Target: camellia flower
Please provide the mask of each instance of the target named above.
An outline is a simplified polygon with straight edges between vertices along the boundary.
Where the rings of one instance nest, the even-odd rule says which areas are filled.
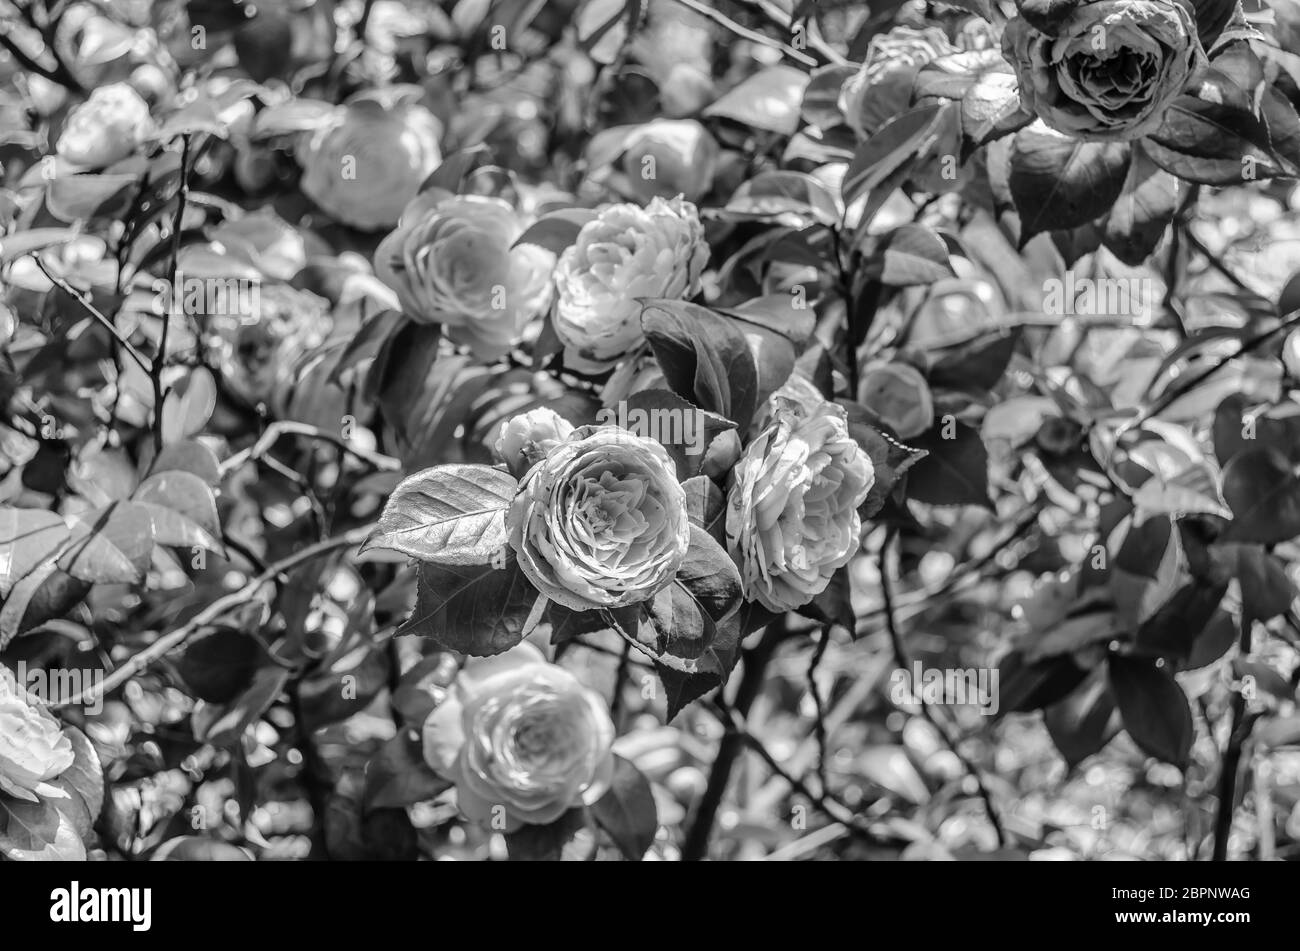
[[[442,189],[431,189],[414,199],[403,212],[398,228],[382,240],[375,254],[375,274],[396,292],[406,314],[419,321],[441,323],[452,339],[468,345],[483,359],[500,356],[517,340],[527,320],[543,311],[550,300],[549,276],[556,256],[542,248],[528,243],[512,247],[525,228],[515,210],[502,199],[473,195],[454,195]]]
[[[547,597],[572,610],[621,607],[648,600],[671,583],[686,554],[690,529],[683,490],[677,479],[675,465],[662,444],[613,426],[580,428],[528,472],[507,516],[511,545],[527,578]]]
[[[563,252],[556,271],[557,303],[554,318],[555,331],[566,346],[566,366],[593,371],[606,368],[644,341],[640,320],[642,306],[637,298],[685,299],[699,292],[701,275],[709,253],[695,205],[678,198],[666,201],[655,197],[645,209],[632,204],[610,204],[582,228],[574,244]]]
[[[1022,105],[1059,133],[1087,141],[1123,141],[1154,133],[1164,121],[1166,109],[1207,62],[1191,9],[1176,0],[1099,0],[1076,5],[1056,24],[1054,36],[1038,30],[1021,15],[1008,23],[1003,38],[1003,54],[1014,66],[1019,82]]]
[[[657,119],[638,128],[629,135],[622,163],[631,193],[640,200],[649,201],[656,197],[670,198],[679,194],[691,201],[697,201],[709,192],[712,185],[719,154],[717,142],[698,121],[691,119],[674,120]]]
[[[51,715],[30,702],[21,687],[16,686],[9,676],[0,674],[0,792],[36,803],[43,784],[56,778],[72,765],[74,758],[71,742]]]
[[[906,439],[918,436],[930,429],[934,421],[934,412],[931,392],[926,380],[919,370],[909,364],[897,362],[883,362],[869,365],[863,370],[861,384],[863,403],[894,431],[899,438]]]
[[[824,590],[835,571],[847,563],[859,547],[860,524],[858,510],[874,482],[874,469],[868,456],[848,433],[845,409],[825,399],[807,382],[796,376],[770,398],[767,409],[768,421],[758,437],[749,445],[734,470],[726,514],[726,535],[729,549],[738,564],[746,599],[756,601],[771,611],[782,612],[802,606]]]
[[[397,94],[383,99],[371,97],[356,99],[338,111],[333,121],[309,135],[295,152],[304,171],[301,181],[302,191],[336,220],[363,230],[391,228],[398,220],[408,202],[416,196],[422,183],[442,161],[439,146],[441,123],[427,108]]]
[[[555,821],[569,809],[597,801],[609,787],[615,765],[611,749],[615,730],[603,699],[578,681],[571,672],[547,662],[536,646],[523,642],[496,656],[468,658],[446,699],[431,712],[422,729],[424,758],[432,769],[456,785],[459,808],[468,819],[498,831],[513,832],[528,824],[544,825]]]
[[[494,446],[495,452],[513,474],[519,477],[567,439],[574,431],[574,426],[549,407],[540,407],[515,416],[504,423]]]
[[[56,146],[57,155],[76,165],[96,168],[109,165],[130,155],[152,130],[152,123],[147,102],[127,83],[115,83],[94,89],[88,100],[73,108],[69,114]]]
[[[921,68],[936,58],[959,51],[948,39],[941,28],[931,27],[920,29],[904,26],[898,26],[872,38],[866,57],[858,72],[847,80],[841,88],[839,106],[849,126],[861,137],[867,137],[890,119],[906,111],[910,104],[913,83]]]
[[[332,325],[327,302],[311,292],[280,284],[257,285],[255,296],[246,310],[227,314],[207,315],[207,325],[211,328],[210,343],[227,388],[253,406],[270,402],[278,389],[286,387],[295,380],[293,368],[296,357],[319,346],[328,334]]]

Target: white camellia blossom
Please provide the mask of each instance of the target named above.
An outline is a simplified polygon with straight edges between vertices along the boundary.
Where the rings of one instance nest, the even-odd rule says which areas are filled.
[[[567,439],[574,432],[574,426],[549,407],[540,407],[515,416],[504,423],[493,447],[497,455],[517,477],[524,473]]]
[[[502,355],[517,340],[528,320],[544,311],[551,297],[550,276],[556,258],[552,252],[530,243],[513,246],[524,230],[524,222],[510,204],[498,198],[474,195],[456,195],[433,187],[411,201],[402,214],[398,227],[382,240],[375,254],[375,275],[396,292],[404,312],[417,321],[441,323],[451,339],[470,346],[478,356],[488,359]]]
[[[63,732],[54,717],[30,702],[21,687],[16,686],[9,676],[0,674],[0,792],[31,802],[36,802],[44,784],[56,778],[72,765],[75,757],[71,742]]]
[[[440,139],[441,123],[427,108],[397,94],[390,97],[362,97],[340,108],[330,122],[305,137],[295,152],[302,169],[301,190],[334,219],[359,229],[373,231],[393,227],[424,181],[441,162]]]
[[[934,422],[933,396],[926,380],[919,370],[909,364],[898,362],[880,362],[871,364],[864,368],[861,380],[862,402],[894,431],[900,439],[906,439],[918,436],[930,429]]]
[[[660,443],[613,426],[580,428],[529,471],[521,485],[507,517],[511,543],[524,573],[543,595],[574,611],[621,607],[648,600],[671,583],[687,552],[690,531],[684,490],[678,481],[674,462]]]
[[[146,101],[128,83],[115,83],[94,89],[88,100],[71,109],[56,145],[57,154],[67,161],[80,166],[99,168],[112,164],[130,155],[152,131],[153,124]]]
[[[736,465],[726,511],[726,534],[729,550],[739,566],[745,597],[779,613],[804,605],[825,589],[835,571],[847,563],[859,548],[861,524],[857,511],[874,483],[874,469],[868,456],[848,433],[845,409],[825,399],[806,381],[796,376],[772,396],[766,408],[766,424]]]
[[[691,119],[657,119],[639,127],[629,134],[622,163],[630,192],[641,201],[650,201],[655,197],[670,198],[678,194],[691,201],[699,201],[711,189],[719,155],[718,143],[698,121]]]
[[[680,198],[666,200],[656,197],[644,209],[629,203],[608,205],[579,231],[576,241],[561,255],[556,271],[557,300],[554,317],[555,332],[566,345],[566,367],[593,371],[607,368],[644,340],[640,319],[642,306],[638,298],[686,299],[697,294],[709,251],[695,205]]]
[[[1190,6],[1173,0],[1099,0],[1080,4],[1058,25],[1056,37],[1045,35],[1019,16],[1008,24],[1003,36],[1003,52],[1016,71],[1023,106],[1056,132],[1087,141],[1126,141],[1154,133],[1165,120],[1167,107],[1207,63]]]
[[[608,789],[615,763],[611,749],[615,731],[604,700],[567,670],[547,662],[539,649],[524,641],[499,655],[469,658],[460,671],[448,697],[431,712],[422,728],[424,758],[433,770],[455,784],[460,811],[472,821],[501,832],[515,832],[525,825],[544,825],[555,821],[571,808],[596,802]]]

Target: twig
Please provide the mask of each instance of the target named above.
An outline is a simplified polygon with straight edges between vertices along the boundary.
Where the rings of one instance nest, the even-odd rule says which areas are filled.
[[[152,373],[152,362],[130,343],[111,320],[102,313],[63,278],[53,275],[35,251],[31,256],[40,269],[53,284],[74,300],[94,319],[107,329],[115,339],[147,374]]]
[[[675,0],[681,5],[709,19],[738,36],[753,42],[779,51],[788,57],[808,67],[815,67],[819,65],[816,59],[784,43],[757,31],[752,30],[737,23],[725,15],[695,0]]]
[[[216,600],[180,627],[163,636],[130,658],[106,677],[75,695],[51,705],[57,708],[92,703],[121,685],[185,642],[196,633],[212,623],[227,611],[245,605],[262,585],[306,562],[329,553],[361,544],[374,527],[367,525],[309,546],[268,566],[265,570],[241,588]]]
[[[976,783],[988,818],[996,833],[1000,843],[1005,847],[1011,845],[983,778],[973,762],[960,751],[959,745],[939,721],[922,694],[918,692],[922,715],[931,724]],[[887,555],[897,531],[891,526],[880,549],[878,556],[881,590],[884,603],[884,614],[897,668],[907,671],[911,668],[894,615],[892,587],[887,562]]]
[[[167,311],[164,315],[160,332],[157,355],[150,374],[154,403],[154,443],[156,452],[161,452],[163,445],[163,409],[164,395],[162,385],[162,376],[166,366],[169,331],[179,297],[176,285],[178,274],[180,245],[184,216],[188,195],[187,167],[190,153],[191,137],[188,132],[182,135],[182,150],[177,205],[173,222],[172,244],[169,263],[170,292]]]
[[[246,463],[263,457],[283,435],[296,435],[329,442],[380,471],[399,471],[402,467],[400,461],[392,457],[359,449],[352,446],[346,438],[307,424],[290,421],[277,421],[270,423],[254,445],[230,456],[220,464],[220,472],[223,477]]]
[[[822,625],[819,637],[806,673],[808,688],[815,705],[814,734],[817,742],[818,754],[815,770],[822,791],[826,792],[829,788],[827,780],[826,764],[827,750],[827,732],[825,726],[825,707],[817,681],[818,669],[829,645],[831,624]]]
[[[1259,714],[1247,712],[1245,692],[1239,688],[1233,695],[1231,714],[1231,726],[1227,746],[1222,758],[1218,787],[1218,799],[1214,834],[1213,861],[1225,861],[1235,807],[1236,786],[1243,746]],[[1250,653],[1252,646],[1252,625],[1243,623],[1239,643],[1240,653],[1244,656]]]
[[[769,0],[739,0],[763,14],[770,23],[788,33],[793,33],[794,21],[786,12]],[[805,19],[805,29],[807,44],[834,65],[848,65],[850,61],[819,37],[814,35]]]
[[[743,735],[729,731],[721,739],[717,754],[712,765],[706,787],[682,847],[682,860],[687,861],[699,861],[707,856],[708,843],[720,804],[727,788],[736,758],[745,743]],[[774,621],[765,630],[758,644],[746,651],[743,656],[744,669],[733,706],[734,714],[744,720],[764,681],[766,666],[776,648],[786,635],[785,625],[779,621]]]
[[[874,841],[877,837],[856,815],[853,809],[837,797],[826,792],[814,793],[802,779],[793,775],[782,765],[759,739],[746,729],[736,712],[715,700],[709,705],[724,727],[728,735],[735,735],[765,762],[768,768],[790,786],[793,791],[806,799],[822,812],[854,833]]]

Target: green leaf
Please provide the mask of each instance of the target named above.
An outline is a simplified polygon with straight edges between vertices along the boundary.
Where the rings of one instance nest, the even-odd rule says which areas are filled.
[[[1014,712],[1029,712],[1054,704],[1074,691],[1087,676],[1087,670],[1078,666],[1069,654],[1056,655],[1029,663],[1021,650],[1012,649],[999,663],[999,685],[1000,703],[997,716],[1001,717]]]
[[[1266,622],[1286,612],[1290,607],[1297,593],[1282,561],[1260,545],[1241,545],[1236,547],[1236,570],[1241,589],[1242,615],[1242,628],[1248,630],[1255,620]]]
[[[443,648],[475,656],[487,656],[505,651],[523,639],[526,622],[538,596],[511,552],[503,569],[487,565],[469,566],[422,563],[419,568],[415,613],[397,630],[397,635],[414,634],[431,638]]]
[[[1237,641],[1238,636],[1237,623],[1226,611],[1218,609],[1194,641],[1190,654],[1183,666],[1189,671],[1205,667],[1220,659]]]
[[[947,246],[941,237],[930,228],[923,225],[908,223],[887,234],[868,261],[863,276],[890,286],[901,287],[932,284],[937,281],[954,276]]]
[[[1178,590],[1172,597],[1138,628],[1135,637],[1135,644],[1141,651],[1173,658],[1182,661],[1190,656],[1196,638],[1211,620],[1227,589],[1227,585],[1211,585],[1195,579]]]
[[[423,759],[421,743],[409,730],[400,732],[384,744],[366,765],[363,810],[367,812],[375,809],[405,807],[432,800],[451,787],[451,783],[434,772]]]
[[[654,389],[633,393],[617,408],[598,411],[597,420],[619,426],[641,436],[653,439],[665,447],[675,464],[679,480],[683,481],[698,475],[705,462],[707,450],[717,434],[737,427],[732,421],[716,414],[702,410],[669,390]]]
[[[48,183],[45,197],[47,210],[57,219],[69,223],[94,217],[121,217],[128,209],[130,198],[136,186],[136,176],[122,174],[58,175]]]
[[[1081,686],[1063,699],[1044,709],[1044,723],[1054,743],[1071,769],[1102,749],[1119,730],[1115,700],[1103,671],[1099,668],[1091,673]]]
[[[550,861],[575,860],[584,856],[583,840],[587,826],[585,809],[576,808],[568,811],[554,822],[547,825],[525,825],[515,832],[504,835],[510,861]]]
[[[721,544],[725,544],[725,531],[726,497],[718,485],[706,476],[698,475],[684,481],[682,486],[685,493],[688,516],[692,523],[702,528]]]
[[[152,520],[149,510],[138,502],[124,501],[79,516],[72,533],[77,537],[59,559],[58,567],[76,578],[91,583],[138,583],[143,582],[154,545]]]
[[[42,562],[56,554],[72,534],[61,516],[54,512],[41,509],[24,509],[5,506],[0,508],[0,594],[7,596],[13,585],[26,576]]]
[[[85,846],[76,829],[75,814],[71,808],[60,808],[54,800],[43,798],[34,803],[0,794],[0,854],[13,861],[84,861],[86,857]]]
[[[622,757],[616,756],[613,776],[609,790],[589,809],[597,825],[608,835],[629,861],[640,861],[653,843],[658,826],[657,809],[649,782],[633,764]]]
[[[932,387],[943,387],[959,390],[992,390],[1003,377],[1020,340],[1020,328],[1015,328],[1009,332],[997,332],[960,345],[942,356],[930,370],[928,381]]]
[[[1180,198],[1180,181],[1157,166],[1140,146],[1134,150],[1126,182],[1105,223],[1104,244],[1124,263],[1134,266],[1142,264],[1154,251],[1172,218]]]
[[[199,476],[186,471],[172,470],[157,472],[145,479],[134,492],[133,499],[136,503],[143,505],[150,514],[155,542],[163,545],[181,547],[201,546],[217,552],[225,551],[219,540],[222,534],[213,489]]]
[[[725,210],[728,216],[763,218],[796,215],[802,228],[816,224],[832,226],[838,224],[842,215],[835,198],[826,185],[806,173],[791,171],[774,170],[763,172],[742,183],[727,203]]]
[[[734,321],[704,307],[680,301],[652,300],[645,303],[641,319],[644,331],[671,389],[697,406],[733,421],[742,432],[747,429],[757,408],[758,370],[752,351],[744,334]]]
[[[589,209],[574,208],[557,210],[541,217],[522,234],[514,243],[514,248],[524,243],[539,246],[558,255],[575,242],[583,226],[595,218],[597,214]]]
[[[1031,124],[1036,116],[1022,106],[1016,77],[1004,60],[1001,68],[992,68],[980,74],[961,98],[961,129],[965,140],[964,150],[968,153],[981,146],[997,140]]]
[[[658,649],[664,662],[669,657],[695,661],[712,644],[719,624],[739,608],[742,598],[741,579],[735,564],[722,546],[701,527],[691,524],[688,552],[672,584],[653,599],[650,605],[651,622],[658,635]],[[690,673],[693,665],[688,663],[682,669]]]
[[[882,431],[874,422],[874,418],[862,404],[845,402],[850,433],[867,454],[873,464],[874,482],[858,512],[863,519],[874,517],[883,507],[901,478],[927,453],[923,450],[905,445]]]
[[[220,465],[212,450],[203,444],[193,440],[183,440],[165,446],[144,470],[146,475],[175,471],[187,472],[196,476],[214,488],[220,484]]]
[[[1151,756],[1182,769],[1187,768],[1193,734],[1192,716],[1186,697],[1171,673],[1168,664],[1160,665],[1152,658],[1111,655],[1108,664],[1109,681],[1125,728],[1138,746]]]
[[[934,140],[943,110],[941,105],[931,104],[915,108],[889,121],[858,147],[841,184],[843,200],[846,207],[867,193],[879,188],[887,182],[893,182],[896,176],[904,173]]]
[[[1074,228],[1092,221],[1109,210],[1122,192],[1126,179],[1131,150],[1127,144],[1084,142],[1070,138],[1036,123],[1016,133],[1011,149],[1009,187],[1021,221],[1020,247],[1039,233]]]
[[[397,550],[423,561],[452,565],[484,565],[502,553],[508,542],[505,516],[518,487],[515,478],[501,469],[475,464],[451,464],[427,469],[403,480],[387,501],[377,526],[361,549],[386,548]]]
[[[704,116],[728,118],[751,128],[774,132],[787,136],[792,135],[799,129],[800,109],[805,89],[809,82],[808,73],[794,67],[783,65],[774,65],[761,70],[734,87],[705,109]]]
[[[953,439],[943,439],[944,425],[939,425],[915,441],[915,448],[926,453],[910,470],[907,488],[908,497],[925,503],[937,505],[979,505],[991,508],[988,489],[988,456],[978,431],[963,423],[956,423]]]
[[[1300,483],[1285,457],[1270,448],[1252,448],[1234,455],[1223,469],[1222,495],[1235,516],[1222,535],[1222,541],[1243,541],[1274,544],[1289,540],[1300,533]]]
[[[162,409],[162,430],[164,443],[177,442],[199,433],[208,423],[216,407],[217,390],[214,378],[209,370],[204,367],[196,367],[178,385],[165,396]]]
[[[71,742],[74,754],[74,761],[58,778],[59,783],[77,795],[86,809],[89,824],[93,825],[99,816],[104,803],[105,783],[102,766],[94,746],[86,735],[75,726],[65,725],[62,730]]]
[[[1156,165],[1185,181],[1213,185],[1230,185],[1279,175],[1285,173],[1273,154],[1268,128],[1265,123],[1250,112],[1227,105],[1205,101],[1185,94],[1166,108],[1164,125],[1143,142],[1143,147]]]
[[[196,740],[217,747],[230,747],[237,743],[248,728],[258,722],[283,691],[293,671],[287,668],[274,663],[258,668],[250,685],[227,705],[216,704],[196,711],[193,720]]]
[[[250,686],[265,653],[253,634],[231,627],[222,627],[188,643],[178,663],[178,672],[188,688],[200,699],[213,703],[225,703],[231,701]]]

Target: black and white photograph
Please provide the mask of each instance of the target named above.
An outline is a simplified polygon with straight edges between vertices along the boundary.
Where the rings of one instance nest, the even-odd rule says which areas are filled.
[[[876,901],[898,901],[914,863],[992,862],[969,889],[1017,881],[1022,904],[1069,862],[1092,868],[1081,908],[1116,931],[1235,933],[1270,907],[1247,867],[1300,860],[1300,2],[1262,0],[0,0],[0,877],[39,886],[25,916],[130,936],[175,902],[112,884],[175,886],[203,862],[222,890],[308,882],[314,863],[489,862],[503,912],[512,862],[894,862]],[[685,870],[634,886],[648,905],[696,888]],[[295,862],[268,880],[225,863]]]

